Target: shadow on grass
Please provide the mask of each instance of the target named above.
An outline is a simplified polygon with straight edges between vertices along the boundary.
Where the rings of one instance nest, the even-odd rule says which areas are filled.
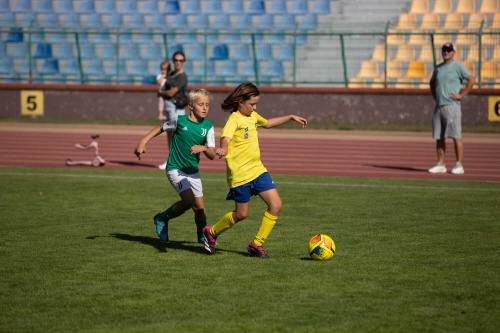
[[[426,172],[429,170],[425,169],[409,167],[392,166],[382,165],[366,164],[361,166],[365,166],[377,168],[390,169],[407,171],[422,172]]]
[[[130,161],[109,161],[109,163],[127,166],[134,167],[141,167],[158,168],[158,165],[148,164]]]

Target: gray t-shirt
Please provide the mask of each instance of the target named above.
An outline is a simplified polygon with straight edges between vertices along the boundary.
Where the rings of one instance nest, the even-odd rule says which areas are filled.
[[[436,86],[436,104],[439,106],[449,105],[453,103],[460,104],[460,100],[453,100],[449,98],[449,94],[459,93],[461,87],[464,80],[471,75],[471,74],[463,64],[457,61],[454,61],[448,64],[443,63],[438,65],[434,70],[431,78],[431,82],[434,81]]]

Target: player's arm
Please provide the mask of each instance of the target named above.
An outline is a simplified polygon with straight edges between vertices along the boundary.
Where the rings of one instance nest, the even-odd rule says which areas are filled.
[[[433,99],[436,100],[436,83],[435,72],[433,72],[432,76],[429,83],[430,88]]]
[[[464,98],[472,89],[475,83],[475,80],[473,76],[471,74],[470,76],[466,78],[467,82],[466,86],[463,88],[459,90],[461,91],[457,94],[452,94],[451,93],[450,98],[456,100],[460,100]]]
[[[203,152],[205,156],[211,160],[213,160],[214,159],[216,154],[215,152],[215,148],[214,146],[210,147],[202,145],[196,145],[191,147],[190,152],[192,154]]]
[[[160,134],[164,132],[163,127],[163,125],[158,125],[151,130],[139,143],[134,150],[134,154],[138,157],[139,161],[141,159],[141,155],[146,152],[146,146],[149,141]]]
[[[285,116],[268,119],[267,123],[262,127],[266,128],[270,128],[282,125],[290,121],[294,121],[302,125],[303,128],[307,126],[307,120],[304,118],[294,115],[287,115],[289,116]]]
[[[231,138],[227,137],[221,137],[220,142],[220,147],[216,150],[216,154],[221,158],[224,156],[226,156],[228,152],[228,148],[231,141]]]

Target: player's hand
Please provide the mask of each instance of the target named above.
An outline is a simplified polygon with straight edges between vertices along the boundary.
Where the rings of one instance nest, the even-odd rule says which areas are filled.
[[[302,126],[304,129],[307,125],[307,120],[304,118],[297,116],[296,117],[295,115],[291,118],[295,121],[303,125]]]
[[[227,155],[227,149],[225,148],[218,148],[216,151],[216,155],[220,156],[219,157],[220,160],[222,157]]]
[[[195,145],[190,148],[190,153],[193,154],[200,153],[206,150],[206,147],[202,145]]]
[[[146,152],[145,146],[144,146],[140,144],[134,149],[134,154],[139,158],[137,159],[141,160],[141,155]]]
[[[458,93],[452,93],[454,94],[450,94],[449,97],[450,99],[455,100],[460,100],[462,99],[462,95]]]

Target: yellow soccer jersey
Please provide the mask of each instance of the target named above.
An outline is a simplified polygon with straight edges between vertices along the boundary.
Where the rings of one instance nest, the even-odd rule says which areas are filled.
[[[221,137],[226,137],[231,139],[228,149],[228,153],[225,157],[227,168],[227,179],[229,187],[232,188],[245,184],[257,178],[258,176],[267,171],[260,159],[260,150],[257,133],[257,128],[267,124],[267,120],[254,111],[247,117],[237,112],[233,112],[229,117],[222,131]]]

